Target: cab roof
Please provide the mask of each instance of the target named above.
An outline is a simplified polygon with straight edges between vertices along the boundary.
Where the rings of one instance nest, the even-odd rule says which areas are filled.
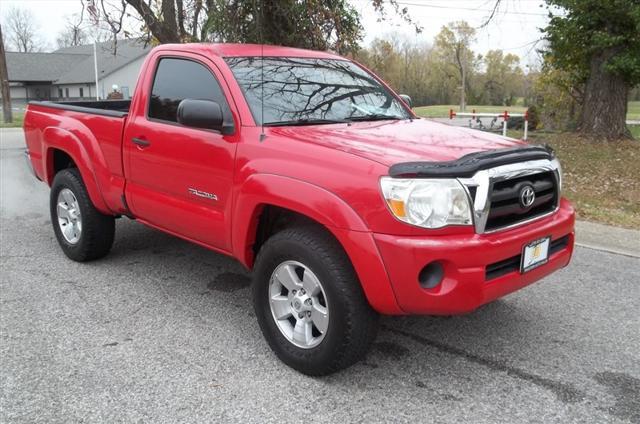
[[[345,59],[340,56],[333,53],[287,47],[270,45],[231,43],[187,43],[185,44],[164,44],[155,48],[158,49],[176,51],[187,51],[207,55],[213,55],[223,57],[256,57],[260,56],[273,57],[286,57],[309,58],[332,59]]]

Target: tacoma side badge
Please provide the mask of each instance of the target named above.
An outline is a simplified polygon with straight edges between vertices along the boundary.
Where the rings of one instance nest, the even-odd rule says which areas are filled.
[[[214,194],[206,192],[193,188],[188,188],[188,193],[196,196],[205,198],[216,201],[218,200],[217,196]]]

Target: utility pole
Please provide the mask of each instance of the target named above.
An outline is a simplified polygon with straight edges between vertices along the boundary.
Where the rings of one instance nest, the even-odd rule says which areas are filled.
[[[96,101],[100,100],[99,85],[98,71],[97,52],[97,38],[94,38],[93,49],[94,68],[95,86],[95,91]],[[97,30],[100,18],[100,13],[95,4],[95,0],[88,0],[88,4],[87,9]]]
[[[97,52],[97,41],[94,40],[93,48],[94,64],[94,69],[96,97],[96,101],[100,100],[99,91],[99,85],[98,73]]]
[[[460,100],[460,110],[461,112],[465,112],[466,104],[465,97],[466,77],[466,71],[463,63],[462,74],[461,97]]]
[[[12,112],[11,105],[10,90],[8,78],[8,74],[6,62],[6,58],[3,39],[1,25],[0,28],[0,82],[2,98],[3,118],[4,123],[12,123]]]

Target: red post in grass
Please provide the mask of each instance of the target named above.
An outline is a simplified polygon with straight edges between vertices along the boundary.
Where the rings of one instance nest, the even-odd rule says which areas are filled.
[[[505,110],[503,116],[502,114],[503,120],[503,133],[502,135],[506,137],[507,133],[507,124],[509,117],[508,112],[509,111]]]

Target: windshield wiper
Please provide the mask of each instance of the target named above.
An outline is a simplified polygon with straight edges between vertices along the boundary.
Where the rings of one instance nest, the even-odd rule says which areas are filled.
[[[302,119],[282,121],[268,122],[263,125],[266,126],[301,126],[306,125],[327,124],[344,123],[348,123],[348,120],[334,119],[310,118],[306,118]]]
[[[401,120],[406,118],[400,116],[394,115],[390,115],[375,113],[362,116],[355,116],[349,117],[349,121],[370,121],[391,120]]]

